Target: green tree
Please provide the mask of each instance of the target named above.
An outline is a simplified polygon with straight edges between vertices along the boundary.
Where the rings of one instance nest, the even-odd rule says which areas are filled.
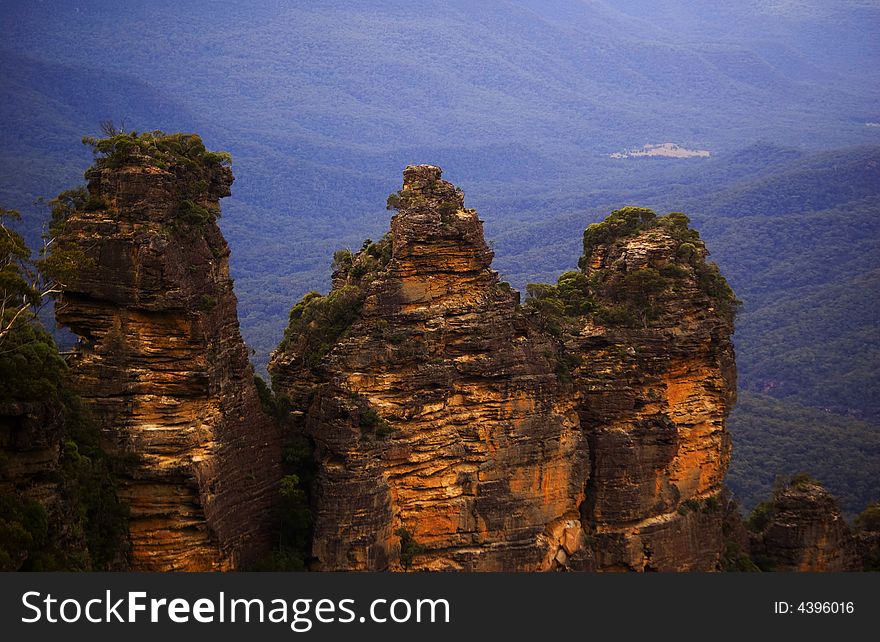
[[[864,511],[857,516],[854,523],[857,529],[865,531],[875,532],[880,531],[880,502],[874,502],[867,507]]]
[[[40,303],[42,297],[50,293],[41,290],[37,271],[31,260],[31,252],[22,236],[11,228],[11,223],[21,220],[20,214],[14,210],[0,209],[0,297],[0,347],[20,319]]]
[[[52,233],[60,230],[57,223],[50,230],[50,235],[45,236],[40,260],[34,261],[31,256],[31,251],[21,235],[12,229],[12,225],[20,220],[20,214],[14,210],[0,209],[0,347],[8,338],[10,333],[19,322],[35,315],[50,297],[60,294],[77,272],[88,264],[85,254],[73,247],[63,247]],[[68,204],[53,206],[53,211],[58,207],[68,207]]]
[[[411,567],[415,557],[425,552],[425,546],[416,541],[412,532],[404,527],[400,527],[394,532],[400,538],[400,563],[408,571]]]

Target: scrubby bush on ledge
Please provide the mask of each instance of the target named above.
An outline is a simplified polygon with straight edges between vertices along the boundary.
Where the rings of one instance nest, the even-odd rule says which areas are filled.
[[[579,260],[580,272],[567,272],[560,276],[556,285],[530,283],[527,287],[525,307],[536,318],[543,329],[557,335],[567,326],[576,327],[574,320],[588,315],[602,325],[648,328],[663,312],[662,299],[673,296],[686,285],[694,285],[709,298],[720,314],[732,319],[740,303],[715,264],[705,261],[706,251],[697,231],[690,228],[688,216],[675,212],[659,218],[650,208],[626,207],[611,213],[604,222],[590,225],[584,233],[584,254]],[[620,240],[650,231],[659,229],[676,243],[675,250],[662,265],[646,266],[634,270],[610,269],[606,266],[591,268],[594,254],[601,246],[610,247]]]
[[[169,134],[159,130],[149,132],[139,133],[135,131],[127,132],[113,131],[107,138],[83,137],[83,143],[92,147],[96,157],[93,169],[113,168],[120,167],[126,164],[146,161],[161,169],[170,169],[177,166],[208,170],[218,167],[231,165],[232,159],[228,152],[211,152],[207,150],[200,136],[196,134],[175,133]]]

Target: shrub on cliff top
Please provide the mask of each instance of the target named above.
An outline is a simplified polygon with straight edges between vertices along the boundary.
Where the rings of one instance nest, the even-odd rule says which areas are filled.
[[[360,251],[353,253],[347,249],[338,250],[334,253],[332,266],[334,271],[334,278],[342,278],[352,285],[360,286],[385,270],[392,257],[392,239],[390,233],[386,233],[379,241],[375,242],[368,238],[364,240]]]
[[[805,472],[801,472],[793,475],[787,480],[788,487],[803,490],[809,489],[810,487],[818,484],[818,482],[813,479],[811,475]]]
[[[95,158],[92,167],[85,172],[86,179],[92,178],[95,172],[107,168],[117,168],[129,165],[154,166],[186,177],[180,183],[180,199],[173,224],[176,229],[199,231],[209,222],[220,216],[219,208],[203,205],[204,197],[219,169],[231,165],[230,153],[208,151],[198,134],[168,133],[158,130],[142,133],[121,131],[112,126],[101,125],[107,138],[83,137],[82,142],[92,147]],[[52,213],[50,235],[57,236],[62,232],[64,224],[73,212],[85,212],[109,209],[108,204],[98,195],[92,194],[85,186],[61,192],[50,204]]]
[[[587,226],[583,236],[583,243],[584,253],[579,262],[582,269],[586,266],[586,261],[592,253],[593,249],[599,245],[608,243],[616,239],[632,235],[646,228],[650,223],[656,219],[656,215],[652,210],[645,208],[629,206],[614,211],[602,222]]]
[[[299,356],[303,367],[314,367],[332,348],[338,340],[355,320],[363,302],[363,292],[359,287],[347,285],[325,296],[313,291],[308,293],[291,309],[289,323],[279,349],[284,350],[294,350]]]
[[[611,298],[599,311],[604,323],[645,326],[656,315],[655,299],[665,290],[674,288],[677,283],[692,274],[700,290],[713,301],[719,312],[732,319],[740,303],[715,264],[706,261],[704,247],[698,232],[690,227],[690,219],[682,212],[673,212],[659,218],[651,209],[629,206],[612,212],[605,221],[587,226],[583,240],[584,252],[577,265],[586,272],[596,247],[654,229],[663,229],[678,245],[666,265],[658,268],[648,267],[629,273],[607,275],[598,273],[595,285],[599,296]]]
[[[527,284],[524,309],[533,316],[541,329],[555,335],[559,335],[569,320],[589,313],[595,306],[589,282],[586,276],[579,272],[566,272],[559,277],[556,285],[533,283]]]
[[[665,277],[656,269],[650,267],[646,267],[626,272],[616,273],[604,283],[602,288],[604,295],[619,305],[625,306],[629,319],[634,322],[628,325],[637,325],[647,328],[649,324],[659,313],[658,299],[670,286],[670,280]]]
[[[657,227],[661,227],[669,231],[672,237],[682,243],[692,241],[699,241],[699,233],[689,227],[690,221],[688,216],[680,212],[672,212],[659,218],[651,209],[632,206],[629,206],[613,211],[604,221],[589,225],[584,233],[583,240],[584,254],[581,258],[581,268],[585,268],[585,263],[595,247],[602,244],[607,244],[619,239],[634,235],[642,231]]]
[[[211,152],[206,149],[200,136],[196,134],[166,133],[160,130],[149,132],[139,133],[135,131],[127,132],[113,132],[107,138],[83,137],[83,143],[91,146],[96,156],[94,168],[115,167],[147,159],[154,165],[163,169],[169,169],[175,166],[182,166],[197,169],[210,169],[231,164],[231,155],[227,152]]]

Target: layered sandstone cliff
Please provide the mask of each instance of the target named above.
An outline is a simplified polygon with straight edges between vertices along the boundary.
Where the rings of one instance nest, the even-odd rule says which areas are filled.
[[[475,211],[464,208],[462,192],[441,179],[439,167],[412,166],[405,169],[403,189],[388,200],[397,209],[388,236],[356,253],[336,253],[333,290],[326,296],[310,294],[291,310],[291,324],[269,367],[277,393],[289,396],[315,443],[318,472],[313,494],[315,567],[320,569],[545,570],[707,570],[717,567],[721,550],[721,513],[717,501],[730,453],[724,422],[734,396],[735,372],[731,343],[733,295],[705,259],[706,250],[681,216],[658,219],[645,210],[624,210],[590,233],[580,273],[566,273],[556,286],[535,287],[527,304],[489,268],[492,258]]]
[[[75,385],[102,424],[104,448],[127,463],[119,492],[130,506],[131,567],[136,570],[216,570],[237,568],[263,554],[269,547],[280,460],[279,432],[260,407],[245,346],[240,336],[226,244],[215,222],[221,197],[228,195],[233,177],[222,156],[205,151],[198,137],[155,133],[135,137],[124,135],[101,142],[97,150],[103,154],[88,173],[88,194],[55,211],[59,245],[81,249],[89,260],[67,287],[57,306],[57,319],[80,337],[76,356],[71,362]]]
[[[724,424],[735,397],[736,369],[731,341],[734,298],[714,266],[705,262],[707,251],[681,214],[655,219],[649,211],[630,208],[587,230],[581,266],[597,292],[596,307],[577,334],[566,342],[566,349],[578,355],[581,365],[572,373],[578,391],[580,424],[589,441],[592,465],[582,512],[594,535],[598,566],[610,570],[705,570],[715,568],[722,545],[720,493],[730,457],[730,439]]]
[[[776,491],[771,501],[759,507],[760,529],[751,536],[751,555],[763,570],[778,571],[834,572],[862,570],[870,557],[869,547],[863,546],[869,539],[864,532],[858,540],[841,515],[836,499],[819,484],[805,477],[796,477],[792,483]]]

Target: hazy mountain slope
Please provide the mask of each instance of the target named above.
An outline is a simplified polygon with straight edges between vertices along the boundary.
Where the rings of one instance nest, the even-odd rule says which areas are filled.
[[[752,390],[762,390],[773,396],[867,418],[876,422],[880,413],[880,384],[876,367],[880,359],[880,269],[827,286],[793,291],[778,302],[747,314],[741,324],[739,341],[744,347],[740,361],[744,388]]]
[[[402,166],[414,162],[435,162],[469,192],[493,231],[560,212],[543,208],[573,197],[572,207],[641,198],[631,168],[606,157],[619,149],[668,140],[724,152],[760,138],[807,146],[868,142],[880,136],[863,125],[878,96],[871,84],[849,82],[836,64],[826,64],[804,46],[803,30],[816,22],[813,15],[774,17],[759,13],[740,25],[727,14],[712,15],[703,5],[675,10],[590,1],[472,3],[465,1],[410,3],[399,0],[355,4],[334,0],[315,2],[154,2],[144,5],[93,0],[73,4],[6,2],[0,14],[6,48],[36,60],[22,66],[7,53],[0,74],[11,75],[4,109],[13,116],[0,131],[0,162],[7,171],[0,193],[8,206],[26,208],[35,195],[51,195],[77,178],[73,158],[88,162],[75,142],[102,118],[126,119],[131,127],[199,130],[210,147],[233,152],[237,179],[222,224],[231,242],[246,337],[262,356],[277,342],[287,305],[307,289],[327,286],[325,258],[338,244],[359,245],[361,237],[379,235],[384,223],[383,202]],[[636,171],[646,192],[692,179],[690,170],[658,168]],[[870,24],[849,20],[850,42],[860,42]],[[44,166],[35,153],[68,148]],[[785,57],[765,52],[767,41],[787,48]],[[39,140],[18,142],[20,132],[41,132]],[[260,302],[268,289],[279,297],[277,305]],[[871,58],[871,48],[855,51],[857,61]]]
[[[880,71],[864,64],[866,60],[875,60],[880,53],[880,44],[875,35],[880,16],[880,7],[871,0],[842,0],[831,3],[820,0],[746,0],[735,3],[720,4],[712,0],[693,0],[685,3],[674,0],[615,0],[614,7],[630,15],[659,22],[688,38],[728,39],[737,42],[749,42],[769,61],[776,66],[808,78],[820,69],[829,70],[854,79],[877,78]]]
[[[186,130],[193,127],[194,119],[172,96],[166,95],[131,75],[100,69],[97,61],[87,68],[60,62],[46,62],[34,57],[0,49],[0,84],[4,92],[4,100],[0,101],[0,154],[0,203],[20,209],[28,219],[25,230],[32,245],[48,216],[43,209],[29,207],[40,197],[52,198],[60,191],[83,182],[82,173],[90,162],[91,152],[79,142],[84,134],[96,131],[99,121],[125,114],[136,114],[140,122],[167,122],[169,128]]]
[[[742,182],[717,195],[694,199],[686,211],[693,212],[719,263],[745,305],[737,323],[738,361],[741,387],[807,405],[880,422],[880,375],[876,367],[880,353],[880,221],[880,149],[857,148],[817,154],[794,160],[787,166],[760,179]]]
[[[726,481],[747,510],[768,497],[777,476],[806,472],[823,483],[833,493],[840,498],[843,509],[850,517],[860,512],[880,495],[880,434],[875,427],[856,420],[750,393],[741,393],[729,423],[734,451]]]
[[[877,195],[880,191],[880,148],[867,146],[832,150],[793,160],[784,166],[749,180],[740,181],[712,195],[711,200],[702,196],[696,204],[704,216],[788,215],[831,208],[850,201]]]

